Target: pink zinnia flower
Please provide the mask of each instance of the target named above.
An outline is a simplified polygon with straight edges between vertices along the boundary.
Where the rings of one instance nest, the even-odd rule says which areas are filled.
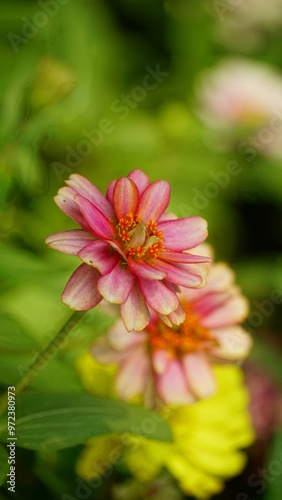
[[[106,198],[85,178],[75,173],[65,182],[69,185],[60,189],[55,199],[58,206],[80,225],[82,229],[58,233],[47,238],[46,242],[50,247],[68,254],[78,255],[83,263],[73,274],[67,284],[62,295],[62,301],[75,310],[87,310],[96,306],[103,298],[113,304],[120,304],[123,321],[128,331],[134,330],[139,331],[146,327],[150,320],[150,312],[148,306],[162,317],[170,317],[173,322],[180,325],[186,314],[180,305],[176,291],[178,285],[195,288],[204,286],[208,267],[209,258],[186,253],[207,238],[207,222],[200,217],[190,217],[178,219],[173,214],[165,213],[170,197],[170,187],[167,181],[160,180],[150,183],[148,176],[140,170],[134,170],[127,176],[111,182],[107,190]]]
[[[115,379],[115,388],[119,397],[127,401],[138,394],[143,393],[145,400],[151,405],[158,394],[166,404],[186,404],[200,398],[211,396],[217,390],[213,369],[213,363],[238,361],[246,357],[252,345],[250,336],[238,324],[246,318],[248,311],[248,302],[241,294],[240,289],[234,285],[234,274],[223,262],[211,266],[208,284],[203,290],[192,290],[182,289],[181,302],[186,313],[185,321],[176,328],[159,320],[158,315],[153,316],[150,323],[144,331],[129,336],[121,320],[117,321],[105,337],[98,339],[91,349],[96,360],[103,364],[118,364],[119,368]]]

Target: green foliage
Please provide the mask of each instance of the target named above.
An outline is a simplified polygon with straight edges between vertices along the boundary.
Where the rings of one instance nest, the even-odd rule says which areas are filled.
[[[77,445],[85,442],[92,437],[113,433],[124,433],[141,434],[148,438],[166,441],[171,440],[171,434],[168,425],[158,417],[154,420],[154,413],[146,408],[127,404],[120,401],[99,398],[83,394],[70,395],[66,394],[50,395],[31,394],[22,397],[17,403],[17,446],[35,450],[57,450]],[[0,425],[0,438],[5,439],[6,428],[3,419]]]

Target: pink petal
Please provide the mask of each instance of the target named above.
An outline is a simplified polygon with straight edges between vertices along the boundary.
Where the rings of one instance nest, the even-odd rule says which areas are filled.
[[[121,259],[118,253],[112,250],[112,247],[106,242],[98,240],[91,243],[84,247],[78,254],[82,261],[83,261],[90,266],[92,266],[97,269],[102,275],[107,274],[113,270]]]
[[[249,309],[249,305],[247,299],[242,296],[238,295],[232,297],[223,304],[222,307],[219,307],[213,311],[201,318],[201,322],[202,326],[209,328],[220,328],[226,326],[232,326],[245,320],[248,314]]]
[[[161,280],[165,278],[166,277],[166,273],[157,269],[156,269],[143,260],[139,259],[132,260],[131,258],[128,258],[128,264],[132,272],[137,276],[146,279],[157,280]]]
[[[82,263],[74,272],[67,283],[62,295],[62,300],[65,304],[69,305],[71,309],[78,310],[89,310],[96,306],[102,299],[102,298],[97,288],[97,281],[100,275],[98,271]]]
[[[84,229],[89,230],[88,226],[83,217],[78,207],[74,202],[74,198],[77,194],[76,191],[69,187],[64,187],[59,190],[57,195],[54,198],[54,200],[60,209],[70,217],[76,222]]]
[[[178,219],[178,216],[175,214],[171,212],[164,212],[162,216],[159,218],[158,222],[161,222],[169,220],[174,220]]]
[[[217,339],[221,346],[213,348],[211,354],[219,358],[234,361],[243,359],[247,357],[252,346],[253,342],[251,337],[242,327],[236,326],[238,327],[230,327],[219,329],[214,329],[211,333],[213,337]]]
[[[120,304],[125,303],[134,285],[134,276],[129,268],[124,266],[119,262],[116,267],[108,274],[100,277],[98,281],[98,289],[101,294],[108,302],[116,304]]]
[[[152,264],[154,268],[158,269],[166,273],[166,279],[180,286],[189,287],[197,287],[202,285],[203,279],[201,275],[197,274],[191,273],[187,265],[187,269],[182,269],[167,262],[160,259],[155,259]]]
[[[140,345],[145,343],[147,339],[147,334],[143,332],[136,332],[136,331],[128,333],[121,318],[119,318],[115,323],[109,330],[107,335],[107,339],[111,347],[117,351],[121,352],[125,351],[127,352],[133,348],[135,348]]]
[[[91,352],[96,361],[102,364],[118,364],[122,362],[126,357],[127,353],[119,353],[112,349],[109,344],[106,337],[104,335],[94,343],[91,348]]]
[[[158,223],[158,229],[163,232],[165,240],[164,245],[167,250],[180,251],[191,249],[204,241],[208,235],[207,222],[203,218],[195,216],[186,218],[166,221]]]
[[[183,252],[175,252],[167,250],[163,250],[165,251],[161,251],[159,255],[160,259],[172,262],[179,263],[184,263],[188,264],[197,263],[203,263],[210,262],[213,260],[210,258],[205,256],[201,256]]]
[[[89,244],[89,242],[93,242],[96,238],[93,234],[87,231],[80,229],[76,230],[71,230],[58,233],[51,235],[46,239],[46,243],[49,247],[67,254],[77,255],[80,250]]]
[[[235,281],[235,274],[233,270],[228,267],[225,263],[217,263],[212,266],[209,274],[208,285],[209,290],[223,291],[228,289]]]
[[[168,364],[167,368],[163,374],[157,377],[157,388],[160,395],[165,403],[170,404],[186,404],[195,401],[187,385],[186,378],[182,367],[180,362],[176,359],[172,359]]]
[[[113,205],[113,193],[115,185],[117,181],[118,180],[115,180],[111,181],[107,189],[106,196],[107,200]]]
[[[182,362],[187,381],[193,393],[199,398],[206,398],[210,396],[215,393],[216,389],[216,383],[212,368],[209,362],[207,356],[203,353],[193,353],[183,356]]]
[[[222,292],[215,292],[211,291],[211,292],[201,296],[194,304],[194,309],[201,318],[208,314],[214,312],[218,308],[223,308],[226,303],[234,294],[233,290]],[[206,287],[206,292],[208,292],[208,287]],[[236,296],[238,294],[235,292]]]
[[[136,395],[142,393],[146,386],[150,370],[149,360],[143,348],[137,348],[126,360],[123,364],[116,377],[115,382],[115,388],[117,393],[120,398],[127,401]]]
[[[125,326],[128,331],[134,331],[138,332],[142,330],[149,324],[150,318],[150,313],[147,306],[144,298],[141,292],[137,283],[135,283],[133,288],[126,302],[121,305],[121,313]]]
[[[172,358],[172,353],[166,350],[160,349],[158,349],[152,353],[152,362],[155,372],[159,375],[163,374],[166,370]]]
[[[170,320],[173,325],[178,326],[183,323],[184,319],[185,321],[186,314],[181,304],[179,302],[179,305],[177,309],[168,315],[169,320]]]
[[[113,201],[116,215],[118,219],[124,218],[128,213],[132,213],[133,217],[135,215],[139,200],[138,190],[134,182],[126,177],[122,177],[117,180],[114,188],[113,195]]]
[[[114,218],[114,211],[112,206],[109,202],[99,190],[88,180],[82,176],[78,174],[72,174],[69,179],[65,182],[79,194],[90,201],[93,204],[108,218]]]
[[[176,310],[179,304],[179,301],[176,293],[169,289],[162,281],[152,280],[147,280],[142,278],[138,278],[139,287],[147,303],[152,309],[161,314],[167,315]]]
[[[115,239],[117,235],[117,232],[114,226],[104,214],[95,206],[91,202],[79,194],[75,196],[75,202],[78,206],[83,217],[87,223],[90,229],[97,237],[107,239]]]
[[[128,178],[132,180],[135,184],[136,185],[139,192],[139,196],[141,197],[141,196],[147,187],[149,186],[150,182],[148,175],[138,169],[135,169],[129,173]]]
[[[154,182],[148,186],[141,196],[137,210],[137,214],[142,221],[147,222],[150,220],[153,222],[159,221],[158,220],[168,206],[170,197],[170,187],[169,183],[165,181],[160,180]]]

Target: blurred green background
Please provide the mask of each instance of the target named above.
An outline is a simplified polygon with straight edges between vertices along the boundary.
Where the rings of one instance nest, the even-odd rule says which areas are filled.
[[[228,261],[236,270],[238,283],[250,300],[252,315],[246,325],[256,339],[251,361],[261,374],[252,380],[255,392],[266,376],[268,383],[259,403],[278,417],[267,419],[268,435],[251,454],[249,470],[240,478],[229,484],[226,492],[218,498],[235,498],[243,490],[252,499],[278,499],[282,485],[281,475],[267,482],[265,491],[256,495],[256,489],[247,484],[249,475],[264,467],[281,454],[279,386],[282,380],[281,361],[281,305],[267,306],[275,290],[282,296],[282,228],[281,215],[282,191],[282,160],[257,153],[251,163],[238,151],[237,144],[254,129],[241,127],[226,134],[206,124],[198,110],[197,83],[202,73],[227,58],[242,57],[249,61],[266,63],[282,74],[281,46],[282,2],[269,2],[267,13],[263,13],[263,4],[256,10],[251,1],[233,2],[177,0],[73,0],[11,1],[3,0],[1,4],[0,161],[0,265],[1,287],[0,382],[4,390],[21,378],[40,347],[49,341],[71,314],[60,298],[66,280],[77,265],[77,258],[50,251],[43,242],[49,234],[76,227],[57,207],[52,198],[73,171],[88,177],[103,193],[111,180],[139,167],[149,174],[151,181],[163,177],[172,185],[171,208],[179,217],[202,215],[209,223],[209,242],[215,247],[216,259]],[[0,493],[0,499],[60,498],[64,493],[75,494],[75,478],[74,465],[79,449],[41,454],[19,448],[17,452],[17,494],[8,493],[5,486]],[[42,392],[77,392],[82,389],[74,367],[74,359],[105,329],[111,320],[92,310],[80,328],[80,336],[73,336],[64,350],[34,379],[33,388]],[[240,167],[223,188],[214,180],[232,160]],[[110,498],[109,491],[94,492],[92,498]],[[170,485],[163,489],[161,498],[172,498]],[[140,498],[159,498],[146,496],[141,491]]]

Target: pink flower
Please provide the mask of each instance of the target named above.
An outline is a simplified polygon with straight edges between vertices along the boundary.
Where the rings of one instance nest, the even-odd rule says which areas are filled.
[[[181,302],[186,313],[185,321],[176,328],[159,320],[154,314],[150,323],[144,331],[129,336],[121,320],[117,321],[105,337],[100,338],[92,347],[92,352],[96,360],[103,364],[120,364],[115,380],[115,388],[119,397],[127,401],[139,393],[144,393],[145,402],[149,400],[149,405],[154,405],[154,399],[158,394],[166,404],[187,404],[197,399],[209,397],[217,390],[213,369],[213,363],[232,362],[244,359],[252,346],[251,337],[238,325],[246,318],[248,311],[248,302],[241,294],[240,289],[234,285],[234,274],[223,262],[211,266],[208,284],[203,290],[182,290]]]
[[[112,181],[108,187],[106,197],[84,177],[74,173],[66,182],[68,186],[60,189],[55,199],[58,206],[80,225],[82,229],[62,232],[48,237],[46,242],[50,247],[65,253],[77,255],[84,263],[76,269],[67,284],[62,295],[62,300],[74,310],[87,310],[96,306],[103,298],[113,304],[120,304],[123,321],[128,331],[134,330],[139,331],[146,327],[150,320],[149,307],[163,318],[168,317],[177,324],[181,323],[185,316],[176,293],[178,285],[195,288],[204,286],[208,268],[209,258],[194,255],[186,252],[205,240],[207,236],[207,222],[200,217],[192,217],[177,219],[173,214],[165,213],[170,197],[170,187],[168,182],[160,180],[150,183],[148,176],[140,170],[134,170],[128,176]]]

